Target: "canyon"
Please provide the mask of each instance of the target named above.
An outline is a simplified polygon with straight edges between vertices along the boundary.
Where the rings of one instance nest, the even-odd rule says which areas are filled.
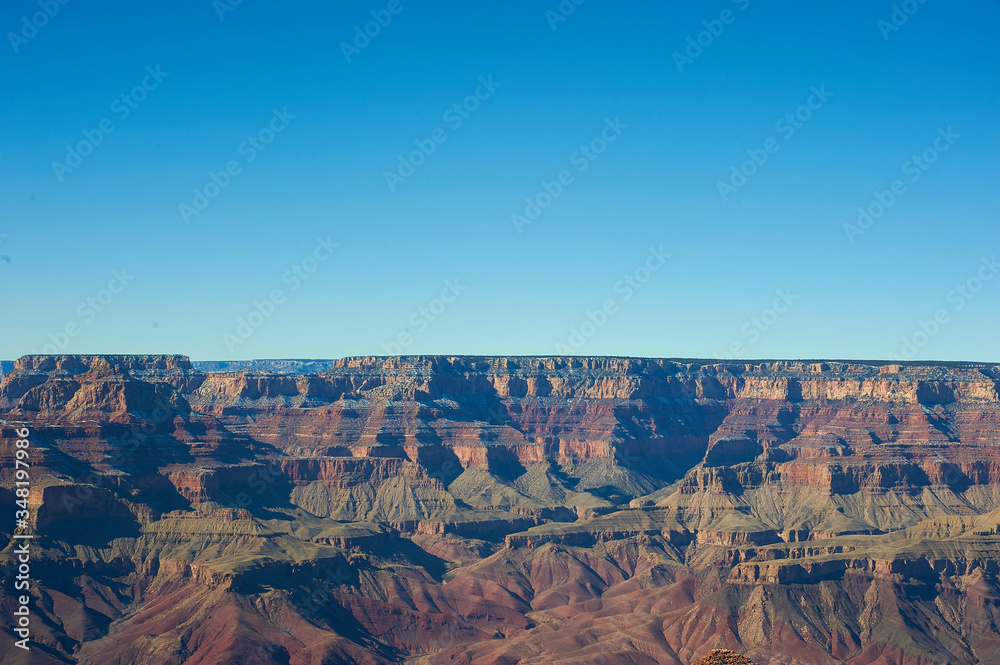
[[[32,651],[14,647],[13,518],[0,521],[6,539],[0,660],[5,663],[318,665],[331,663],[674,665],[751,662],[760,665],[1000,665],[1000,364],[845,361],[732,361],[598,357],[407,356],[194,363],[180,355],[118,356],[26,356],[0,367],[0,507],[13,517],[17,428],[31,432]]]

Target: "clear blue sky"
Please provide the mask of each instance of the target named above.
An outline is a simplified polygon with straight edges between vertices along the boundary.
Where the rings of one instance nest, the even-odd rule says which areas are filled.
[[[386,353],[588,355],[771,358],[884,358],[1000,360],[1000,280],[989,260],[1000,251],[998,233],[1000,5],[991,0],[912,2],[904,23],[889,0],[832,3],[750,0],[686,3],[585,1],[566,17],[550,2],[277,2],[272,0],[107,2],[72,0],[47,17],[37,1],[11,0],[0,11],[0,88],[3,116],[0,150],[0,276],[4,320],[0,358],[54,350],[79,353],[177,352],[199,359],[335,357]],[[882,216],[858,228],[858,208],[877,204],[895,197]],[[435,148],[413,171],[399,163],[419,146]],[[536,215],[524,199],[550,204]]]

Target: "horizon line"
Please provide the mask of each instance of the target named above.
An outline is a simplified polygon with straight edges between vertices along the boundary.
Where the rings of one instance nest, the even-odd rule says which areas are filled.
[[[385,355],[378,354],[307,358],[279,357],[231,359],[206,359],[196,360],[184,353],[60,353],[54,354],[30,353],[11,359],[0,359],[0,362],[16,362],[25,358],[52,357],[162,357],[167,356],[182,357],[193,363],[309,362],[331,362],[354,359],[418,359],[463,358],[488,359],[495,358],[556,359],[598,359],[653,360],[717,365],[722,364],[739,365],[759,363],[791,362],[804,363],[832,363],[878,365],[938,365],[947,364],[970,365],[1000,365],[1000,360],[919,360],[823,358],[758,358],[736,359],[660,356],[639,356],[602,354],[588,355],[516,354],[444,354],[440,353]]]

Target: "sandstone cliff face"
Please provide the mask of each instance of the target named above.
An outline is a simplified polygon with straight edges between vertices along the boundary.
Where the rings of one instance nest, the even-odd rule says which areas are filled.
[[[1000,448],[1000,368],[995,366],[794,362],[731,363],[619,358],[373,357],[323,361],[269,361],[202,372],[183,356],[33,356],[20,359],[0,380],[0,459],[13,468],[15,424],[32,429],[32,524],[40,534],[35,596],[40,621],[38,662],[147,663],[393,663],[692,663],[716,648],[734,650],[759,663],[881,665],[1000,663]],[[0,481],[0,504],[13,510],[13,480]],[[8,616],[15,606],[5,597],[0,612]],[[19,655],[0,646],[4,663]]]

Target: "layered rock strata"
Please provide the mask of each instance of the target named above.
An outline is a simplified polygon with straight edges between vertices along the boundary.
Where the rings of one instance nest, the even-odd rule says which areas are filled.
[[[686,665],[725,648],[756,662],[792,665],[970,665],[1000,662],[1000,368],[996,365],[785,361],[745,363],[627,358],[404,357],[202,365],[167,356],[28,356],[0,377],[0,503],[13,512],[16,427],[31,429],[31,526],[39,535],[32,568],[35,648],[30,663],[656,663]],[[26,662],[10,638],[0,649],[0,661]],[[9,628],[15,604],[7,582],[0,607]]]

